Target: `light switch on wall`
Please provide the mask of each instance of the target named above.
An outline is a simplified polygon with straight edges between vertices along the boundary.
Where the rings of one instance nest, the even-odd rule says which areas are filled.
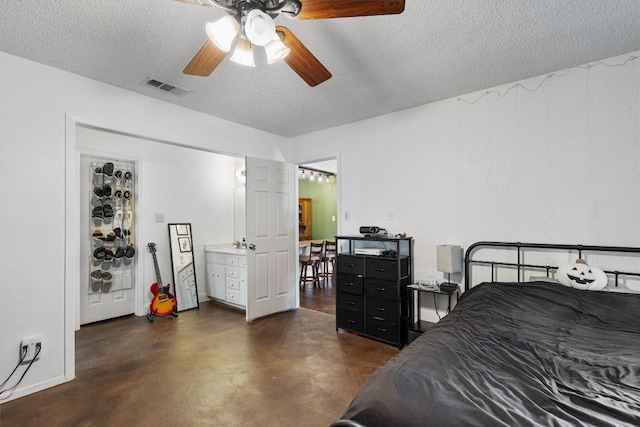
[[[158,223],[163,223],[165,221],[164,217],[164,213],[156,213],[155,216],[155,222]]]

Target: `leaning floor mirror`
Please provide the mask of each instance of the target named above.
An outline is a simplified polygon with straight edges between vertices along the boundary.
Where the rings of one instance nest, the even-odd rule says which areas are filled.
[[[172,262],[173,278],[174,287],[176,295],[178,311],[183,311],[195,308],[199,308],[199,304],[194,259],[192,244],[192,232],[190,223],[181,223],[177,224],[169,224],[169,237]]]

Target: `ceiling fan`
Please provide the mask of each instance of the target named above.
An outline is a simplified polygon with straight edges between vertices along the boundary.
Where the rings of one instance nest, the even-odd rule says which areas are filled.
[[[215,22],[208,23],[205,28],[209,39],[182,72],[190,75],[209,76],[233,48],[232,61],[251,66],[255,66],[253,59],[253,46],[264,46],[268,64],[283,60],[310,86],[315,86],[331,78],[331,74],[291,31],[283,26],[276,26],[274,20],[279,14],[289,18],[305,20],[397,14],[403,13],[405,0],[390,0],[386,1],[374,0],[174,0],[180,2],[206,6],[216,6],[226,11],[227,15]]]

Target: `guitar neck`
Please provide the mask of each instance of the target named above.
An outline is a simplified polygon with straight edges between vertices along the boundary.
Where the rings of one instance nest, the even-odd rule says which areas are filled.
[[[156,254],[154,251],[153,254],[152,252],[154,264],[156,277],[157,283],[159,288],[163,286],[163,282],[162,281],[159,267]]]

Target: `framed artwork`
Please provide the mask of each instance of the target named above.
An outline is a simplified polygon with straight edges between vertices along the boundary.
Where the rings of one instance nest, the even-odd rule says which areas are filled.
[[[176,231],[177,235],[181,235],[184,236],[189,234],[188,227],[188,225],[186,224],[178,224],[176,227]]]
[[[181,252],[191,252],[192,249],[190,239],[187,237],[179,237],[178,240],[180,251]]]

